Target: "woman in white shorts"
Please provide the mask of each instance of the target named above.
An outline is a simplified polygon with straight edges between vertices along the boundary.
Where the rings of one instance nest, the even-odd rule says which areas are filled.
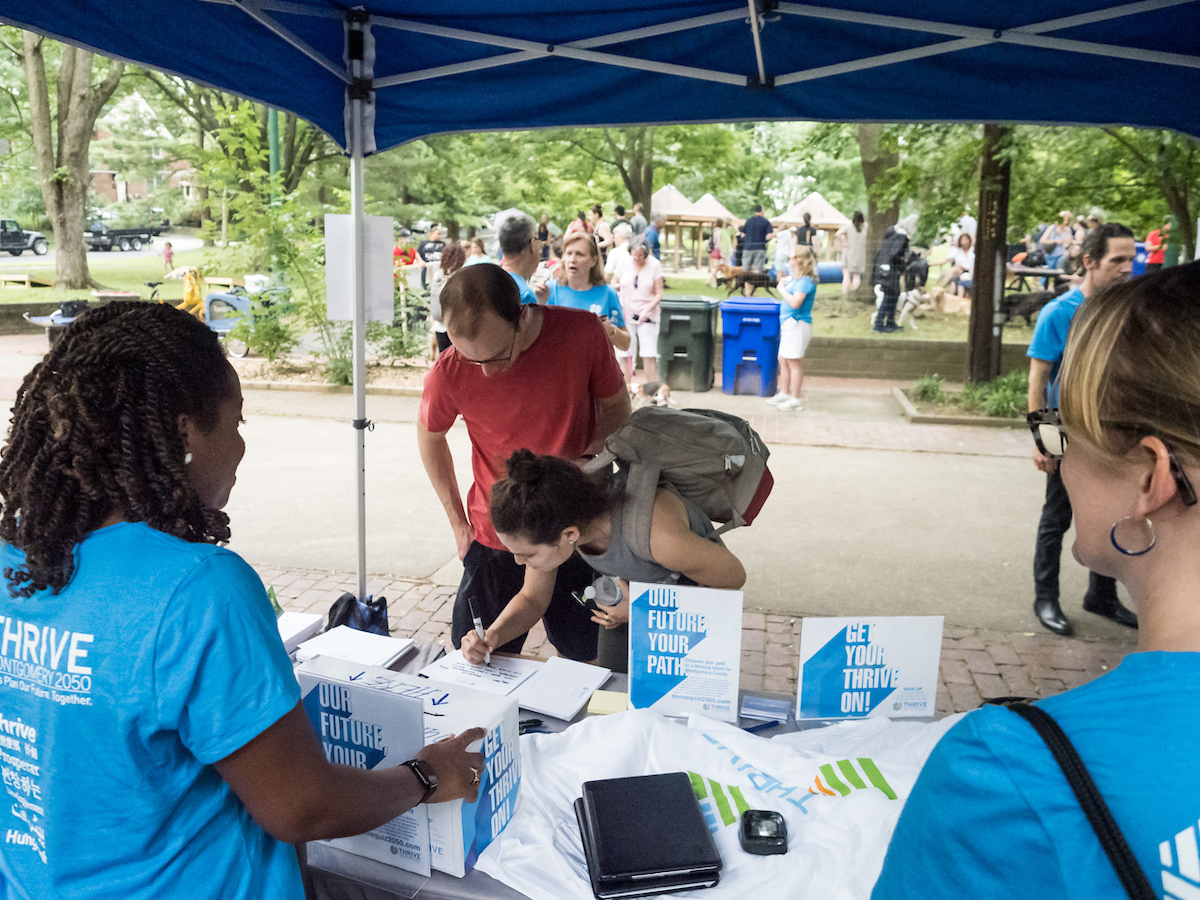
[[[658,381],[657,366],[660,310],[663,293],[663,275],[660,262],[653,256],[645,239],[638,235],[629,244],[630,259],[616,274],[617,285],[630,338],[630,346],[626,353],[617,350],[618,359],[628,359],[628,363],[623,363],[627,381],[632,381],[639,352],[643,360],[645,381]]]
[[[801,410],[800,396],[803,379],[802,361],[812,334],[812,308],[816,292],[816,267],[813,252],[807,245],[799,244],[793,252],[790,262],[790,275],[782,274],[778,285],[782,300],[780,306],[779,383],[779,392],[768,401],[782,411]]]

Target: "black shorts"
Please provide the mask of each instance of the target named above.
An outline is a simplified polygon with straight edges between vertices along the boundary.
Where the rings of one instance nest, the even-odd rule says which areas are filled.
[[[451,635],[454,648],[459,648],[463,636],[474,628],[468,597],[485,628],[490,627],[508,603],[523,587],[525,569],[509,551],[492,549],[476,541],[472,543],[463,561],[464,572],[453,610]],[[598,625],[591,621],[591,613],[571,596],[573,592],[581,593],[595,579],[595,571],[577,555],[573,555],[559,567],[551,602],[542,619],[548,638],[560,655],[573,660],[590,661],[596,658]],[[521,652],[527,635],[523,634],[496,649],[512,653]]]

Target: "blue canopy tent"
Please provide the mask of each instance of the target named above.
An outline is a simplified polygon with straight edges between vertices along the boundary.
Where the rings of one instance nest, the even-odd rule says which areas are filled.
[[[324,130],[350,154],[352,206],[356,237],[354,330],[359,532],[359,595],[365,595],[365,362],[362,261],[363,157],[422,136],[445,132],[645,123],[772,120],[1016,122],[1158,126],[1200,136],[1200,0],[1149,0],[1110,6],[1096,0],[1055,0],[967,3],[956,0],[834,0],[820,5],[762,0],[664,0],[609,0],[602,7],[551,0],[465,0],[433,4],[411,0],[369,0],[354,7],[329,0],[8,0],[0,10],[0,21],[254,99],[307,119]]]

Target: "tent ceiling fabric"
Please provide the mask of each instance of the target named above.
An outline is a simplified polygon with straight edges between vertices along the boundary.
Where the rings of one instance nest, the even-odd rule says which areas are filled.
[[[374,45],[375,146],[381,150],[433,133],[581,125],[760,120],[1029,122],[1163,126],[1200,136],[1200,0],[1152,0],[1117,5],[1110,0],[1015,0],[1003,3],[963,3],[958,0],[834,0],[823,6],[787,2],[691,0],[609,0],[602,9],[564,6],[559,0],[458,0],[452,5],[400,0],[365,0]],[[264,102],[312,121],[345,147],[344,7],[323,0],[123,0],[10,0],[0,7],[0,20]]]

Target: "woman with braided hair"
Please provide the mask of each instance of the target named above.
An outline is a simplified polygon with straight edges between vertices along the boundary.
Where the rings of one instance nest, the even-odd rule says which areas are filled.
[[[468,662],[482,664],[487,654],[533,626],[549,606],[558,568],[576,553],[597,572],[617,578],[623,597],[616,605],[595,610],[593,618],[602,628],[597,659],[604,667],[623,672],[627,667],[629,606],[628,581],[671,583],[729,589],[741,588],[747,578],[741,562],[722,544],[708,515],[666,483],[659,485],[653,502],[649,534],[650,559],[638,556],[624,537],[622,526],[625,509],[625,472],[617,473],[608,487],[597,485],[574,464],[553,456],[539,456],[523,448],[507,460],[507,477],[493,485],[490,512],[500,539],[526,569],[522,588],[481,637],[471,632],[463,637],[461,649]]]
[[[302,898],[295,842],[366,832],[423,801],[474,799],[482,757],[464,749],[484,734],[477,728],[425,749],[412,764],[376,772],[329,764],[310,726],[261,581],[243,560],[217,545],[230,537],[225,506],[242,456],[240,385],[213,332],[195,318],[167,305],[120,302],[82,314],[22,382],[0,464],[0,564],[8,588],[0,593],[0,749],[9,804],[1,811],[0,896],[30,898]]]

